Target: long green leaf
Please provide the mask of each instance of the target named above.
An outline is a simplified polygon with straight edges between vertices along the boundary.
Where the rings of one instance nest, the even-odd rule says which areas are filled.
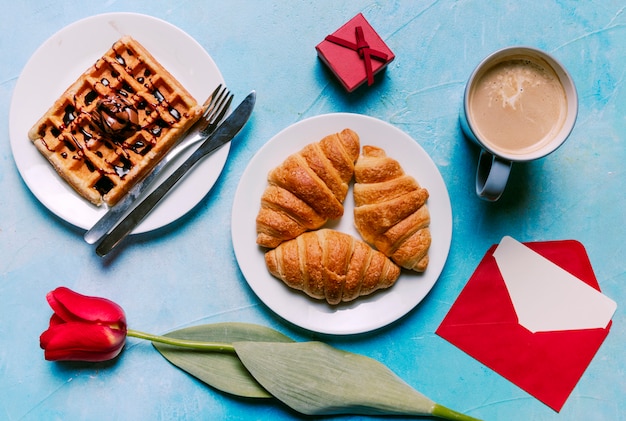
[[[424,415],[432,415],[455,420],[474,420],[474,418],[459,413],[437,404],[412,388],[384,365],[373,359],[360,355],[339,350],[320,342],[285,343],[269,342],[234,342],[233,346],[244,365],[263,387],[278,399],[296,411],[309,415],[351,414]]]
[[[234,353],[206,352],[172,346],[153,342],[153,346],[171,363],[209,385],[224,392],[239,396],[253,398],[269,398],[273,397],[251,375]],[[292,339],[273,329],[259,325],[243,323],[218,323],[214,324],[200,325],[171,332],[164,336],[175,338],[200,341],[232,343],[237,341],[292,342]]]

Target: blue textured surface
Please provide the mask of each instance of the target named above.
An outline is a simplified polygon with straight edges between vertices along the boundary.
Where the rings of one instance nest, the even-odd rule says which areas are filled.
[[[121,357],[110,364],[60,364],[45,362],[37,341],[51,314],[43,296],[60,284],[84,293],[112,298],[125,308],[132,328],[159,333],[195,324],[228,321],[252,322],[270,326],[298,340],[321,339],[332,345],[379,359],[417,389],[439,403],[486,420],[626,420],[625,297],[625,267],[626,109],[624,75],[626,71],[626,15],[622,1],[361,1],[177,1],[94,2],[26,0],[4,4],[0,42],[0,304],[0,420],[77,419],[290,419],[298,416],[279,404],[242,400],[216,392],[171,366],[147,343],[131,339]],[[82,239],[83,232],[59,220],[38,202],[22,182],[10,153],[8,119],[11,95],[24,64],[41,43],[66,25],[90,15],[116,11],[140,12],[164,19],[188,32],[209,52],[239,99],[252,88],[259,93],[256,110],[212,192],[185,218],[155,233],[132,237],[113,258],[101,260]],[[273,315],[251,292],[237,267],[230,236],[230,212],[239,177],[257,150],[278,131],[306,117],[339,111],[366,114],[391,123],[418,140],[437,164],[450,191],[454,229],[450,255],[441,277],[427,298],[402,320],[375,333],[348,337],[325,337],[294,328]],[[558,414],[433,333],[489,246],[506,234],[522,241],[577,239],[585,245],[603,292],[618,302],[612,330],[560,413]],[[532,45],[553,53],[570,71],[578,87],[580,106],[578,122],[568,143],[546,159],[514,167],[510,186],[498,203],[482,203],[473,192],[477,151],[463,141],[457,119],[465,81],[475,65],[490,52],[513,43]],[[398,57],[374,86],[348,96],[316,57],[313,46],[357,13],[362,12]]]

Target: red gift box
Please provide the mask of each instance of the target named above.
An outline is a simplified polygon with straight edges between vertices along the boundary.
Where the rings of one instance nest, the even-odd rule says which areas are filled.
[[[366,81],[369,87],[374,83],[374,75],[384,69],[396,57],[361,13],[359,13],[349,21],[332,34],[327,36],[316,48],[319,57],[333,72],[341,82],[348,92],[352,92]]]

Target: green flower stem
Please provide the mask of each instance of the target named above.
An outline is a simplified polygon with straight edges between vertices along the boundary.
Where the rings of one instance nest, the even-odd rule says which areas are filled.
[[[204,351],[223,352],[234,353],[235,351],[234,347],[230,344],[217,342],[207,342],[188,340],[149,334],[131,329],[127,329],[127,336],[138,338],[174,346],[198,350]]]
[[[435,403],[432,413],[433,416],[448,420],[463,421],[481,421],[478,419],[458,412],[441,405]]]

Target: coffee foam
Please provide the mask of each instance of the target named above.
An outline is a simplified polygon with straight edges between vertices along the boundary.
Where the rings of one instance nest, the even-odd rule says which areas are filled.
[[[523,154],[538,150],[548,144],[557,136],[564,124],[567,113],[567,101],[565,91],[558,76],[549,64],[535,57],[523,56],[515,56],[499,61],[477,75],[474,86],[470,94],[470,118],[483,143],[495,151],[503,151],[509,154]]]

